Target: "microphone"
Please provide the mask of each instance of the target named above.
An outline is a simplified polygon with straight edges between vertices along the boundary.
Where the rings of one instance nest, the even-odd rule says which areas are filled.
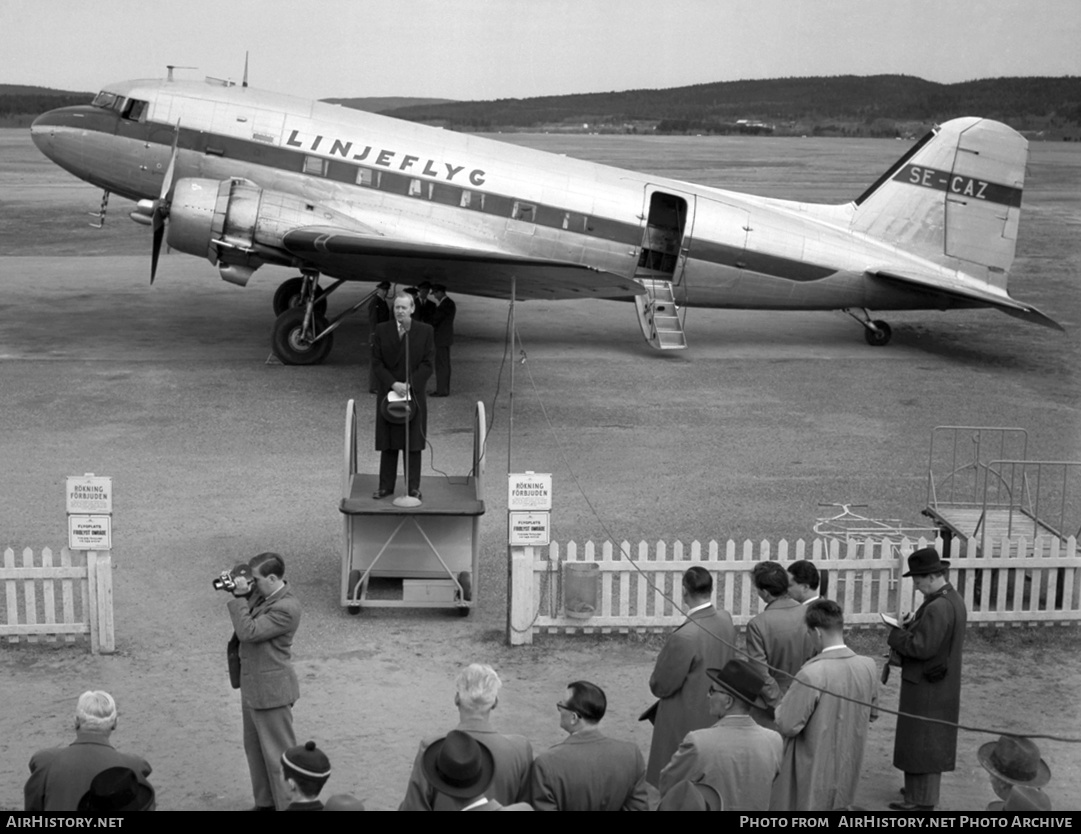
[[[408,333],[411,327],[412,319],[407,317],[406,319],[398,323],[404,332]]]

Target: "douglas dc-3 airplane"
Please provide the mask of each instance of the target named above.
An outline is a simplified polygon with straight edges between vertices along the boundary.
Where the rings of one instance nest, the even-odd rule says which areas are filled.
[[[441,282],[453,292],[510,299],[548,299],[595,297],[635,300],[643,335],[656,348],[685,348],[678,306],[787,310],[844,310],[862,323],[870,345],[885,345],[891,336],[889,325],[869,311],[993,307],[1024,320],[1063,329],[1044,314],[1007,294],[1007,281],[1015,250],[1028,142],[1004,124],[978,118],[952,119],[927,135],[852,203],[824,205],[757,197],[613,168],[358,111],[271,93],[214,79],[201,82],[173,80],[171,68],[167,80],[135,80],[109,85],[88,105],[57,109],[40,116],[31,126],[33,141],[50,160],[105,191],[100,218],[110,191],[139,202],[131,218],[153,228],[152,282],[163,238],[172,249],[208,258],[225,280],[243,286],[263,263],[295,267],[302,275],[284,282],[274,297],[273,351],[286,364],[317,364],[331,351],[334,323],[326,319],[326,296],[345,281]],[[320,274],[338,280],[320,288]]]

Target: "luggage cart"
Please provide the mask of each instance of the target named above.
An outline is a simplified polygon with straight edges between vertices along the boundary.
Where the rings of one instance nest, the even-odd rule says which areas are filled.
[[[867,509],[869,505],[852,503],[820,503],[819,507],[833,507],[840,508],[841,512],[831,516],[818,519],[813,528],[815,535],[828,540],[844,541],[845,545],[852,540],[864,540],[868,538],[887,539],[893,540],[927,538],[933,538],[938,534],[935,527],[905,526],[900,519],[877,519],[864,516],[854,512],[852,508]]]

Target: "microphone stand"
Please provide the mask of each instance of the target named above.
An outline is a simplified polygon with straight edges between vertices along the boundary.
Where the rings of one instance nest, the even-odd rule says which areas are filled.
[[[409,495],[410,436],[411,422],[416,416],[414,412],[415,400],[412,393],[411,378],[410,345],[409,347],[411,322],[410,327],[405,329],[403,337],[405,342],[406,354],[407,417],[404,426],[405,442],[403,464],[403,479],[405,483],[405,494],[394,499],[393,504],[399,507],[416,507],[421,505],[422,501],[418,498]]]

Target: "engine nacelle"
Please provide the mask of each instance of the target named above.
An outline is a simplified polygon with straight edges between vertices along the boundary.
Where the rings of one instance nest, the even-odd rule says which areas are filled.
[[[297,228],[314,225],[330,225],[342,228],[361,228],[359,223],[346,215],[287,193],[265,190],[247,179],[235,178],[220,181],[202,178],[182,178],[176,182],[169,211],[168,245],[177,250],[206,258],[220,269],[223,280],[244,285],[254,270],[265,263],[292,265],[295,259],[283,248],[283,235]]]

